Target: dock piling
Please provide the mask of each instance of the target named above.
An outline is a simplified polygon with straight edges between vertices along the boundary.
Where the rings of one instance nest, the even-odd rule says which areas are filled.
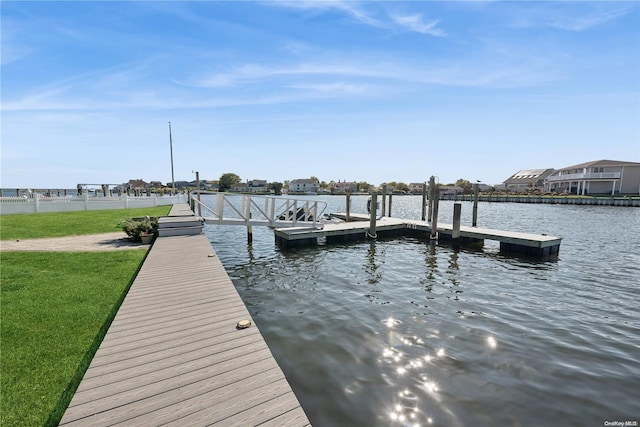
[[[454,246],[459,245],[460,233],[460,229],[461,207],[461,203],[454,203],[453,218],[453,224],[452,237]]]
[[[477,225],[477,214],[478,206],[479,190],[479,186],[476,182],[473,187],[474,187],[474,195],[473,210],[472,227],[476,227]]]
[[[427,193],[427,186],[425,181],[422,186],[422,201],[421,220],[425,222],[426,217],[426,213]]]
[[[431,224],[431,231],[430,240],[437,240],[438,236],[437,229],[438,218],[439,196],[439,190],[434,184],[433,193],[433,198],[432,202],[433,206],[433,216]]]
[[[198,205],[198,216],[202,216],[201,200],[200,193],[200,186],[199,171],[197,171],[195,172],[196,176],[196,186]]]
[[[381,216],[385,216],[386,206],[386,198],[387,188],[387,184],[383,184],[382,187],[382,197],[381,212]]]
[[[351,195],[348,191],[346,194],[346,222],[350,222],[350,211],[351,199]]]
[[[434,199],[435,189],[435,177],[431,175],[429,183],[429,195],[428,216],[428,222],[430,223],[432,222],[433,210]]]
[[[376,227],[377,196],[377,192],[373,190],[371,198],[370,222],[370,226],[368,231],[367,236],[374,239],[377,238]]]

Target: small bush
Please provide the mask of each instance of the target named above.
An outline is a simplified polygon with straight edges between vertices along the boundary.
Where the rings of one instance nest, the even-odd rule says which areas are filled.
[[[130,218],[123,220],[120,224],[124,232],[134,240],[141,240],[140,237],[141,234],[152,234],[157,235],[158,223],[158,217],[153,217],[146,216],[142,218]]]

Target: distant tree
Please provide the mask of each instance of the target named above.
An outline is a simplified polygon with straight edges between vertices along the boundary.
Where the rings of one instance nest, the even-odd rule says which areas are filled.
[[[455,185],[463,189],[463,193],[470,193],[472,190],[472,184],[467,180],[461,178],[456,181]]]
[[[363,181],[357,184],[358,191],[361,192],[368,192],[371,187],[372,186],[368,183]]]
[[[329,185],[326,181],[321,181],[319,184],[320,188],[325,189],[330,186]]]
[[[320,183],[318,182],[320,182],[318,178],[314,176],[311,176],[310,179],[311,180],[318,184]]]
[[[283,184],[279,182],[272,182],[269,187],[270,189],[274,191],[274,194],[279,195],[282,193]]]
[[[410,190],[407,184],[402,182],[398,182],[396,185],[396,191],[402,191],[407,192]]]
[[[241,178],[237,174],[233,173],[224,173],[219,180],[219,192],[223,192],[228,190],[240,182],[241,182]]]

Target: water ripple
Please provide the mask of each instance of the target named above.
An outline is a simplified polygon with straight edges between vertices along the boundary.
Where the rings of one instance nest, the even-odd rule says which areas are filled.
[[[502,256],[496,244],[488,241],[482,251],[458,251],[411,237],[289,251],[275,249],[272,232],[255,226],[253,244],[248,246],[243,228],[206,226],[206,232],[314,426],[388,426],[601,425],[605,419],[637,419],[637,380],[640,376],[640,315],[636,306],[640,296],[636,271],[640,261],[637,235],[617,231],[638,229],[640,210],[629,208],[487,203],[480,205],[480,226],[564,236],[558,261],[536,262]],[[419,217],[418,197],[395,197],[394,208],[408,216]],[[451,214],[453,203],[442,202],[441,211],[444,218]],[[470,223],[470,204],[463,204],[463,223]],[[367,201],[354,196],[356,205]]]

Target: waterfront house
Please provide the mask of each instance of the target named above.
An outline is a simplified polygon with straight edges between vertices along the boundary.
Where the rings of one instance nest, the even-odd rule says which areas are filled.
[[[127,184],[124,184],[129,186],[127,188],[131,190],[142,190],[147,189],[149,185],[150,184],[141,179],[130,179]]]
[[[319,184],[315,181],[311,179],[296,179],[289,182],[289,194],[315,194],[319,189]]]
[[[252,193],[268,193],[269,191],[269,187],[266,180],[261,180],[255,179],[248,182],[248,191]]]
[[[345,182],[347,181],[342,182],[339,180],[338,182],[333,185],[332,192],[333,194],[337,194],[356,193],[358,190],[358,184],[355,182]]]
[[[247,193],[250,191],[249,188],[249,184],[246,182],[239,182],[231,187],[229,190],[231,192],[243,193]]]
[[[204,186],[206,191],[212,191],[216,192],[219,191],[219,185],[217,182],[205,180],[204,179],[203,184]]]
[[[544,187],[546,192],[551,192],[584,195],[640,195],[640,163],[634,162],[607,160],[597,160],[567,167],[557,170],[545,179]]]
[[[439,187],[439,191],[441,195],[454,195],[463,194],[465,190],[461,187],[453,185],[448,186],[444,185],[440,186]]]
[[[422,193],[423,189],[423,185],[426,183],[410,183],[408,186],[411,193]]]
[[[539,169],[521,170],[512,175],[512,176],[503,182],[504,189],[511,192],[538,191],[544,191],[544,180],[553,173],[554,173],[555,169],[551,168],[548,169]]]
[[[175,188],[178,190],[188,188],[192,185],[191,184],[189,181],[175,181]],[[170,186],[174,183],[168,183],[168,187],[172,187]],[[193,185],[195,188],[195,183]]]

